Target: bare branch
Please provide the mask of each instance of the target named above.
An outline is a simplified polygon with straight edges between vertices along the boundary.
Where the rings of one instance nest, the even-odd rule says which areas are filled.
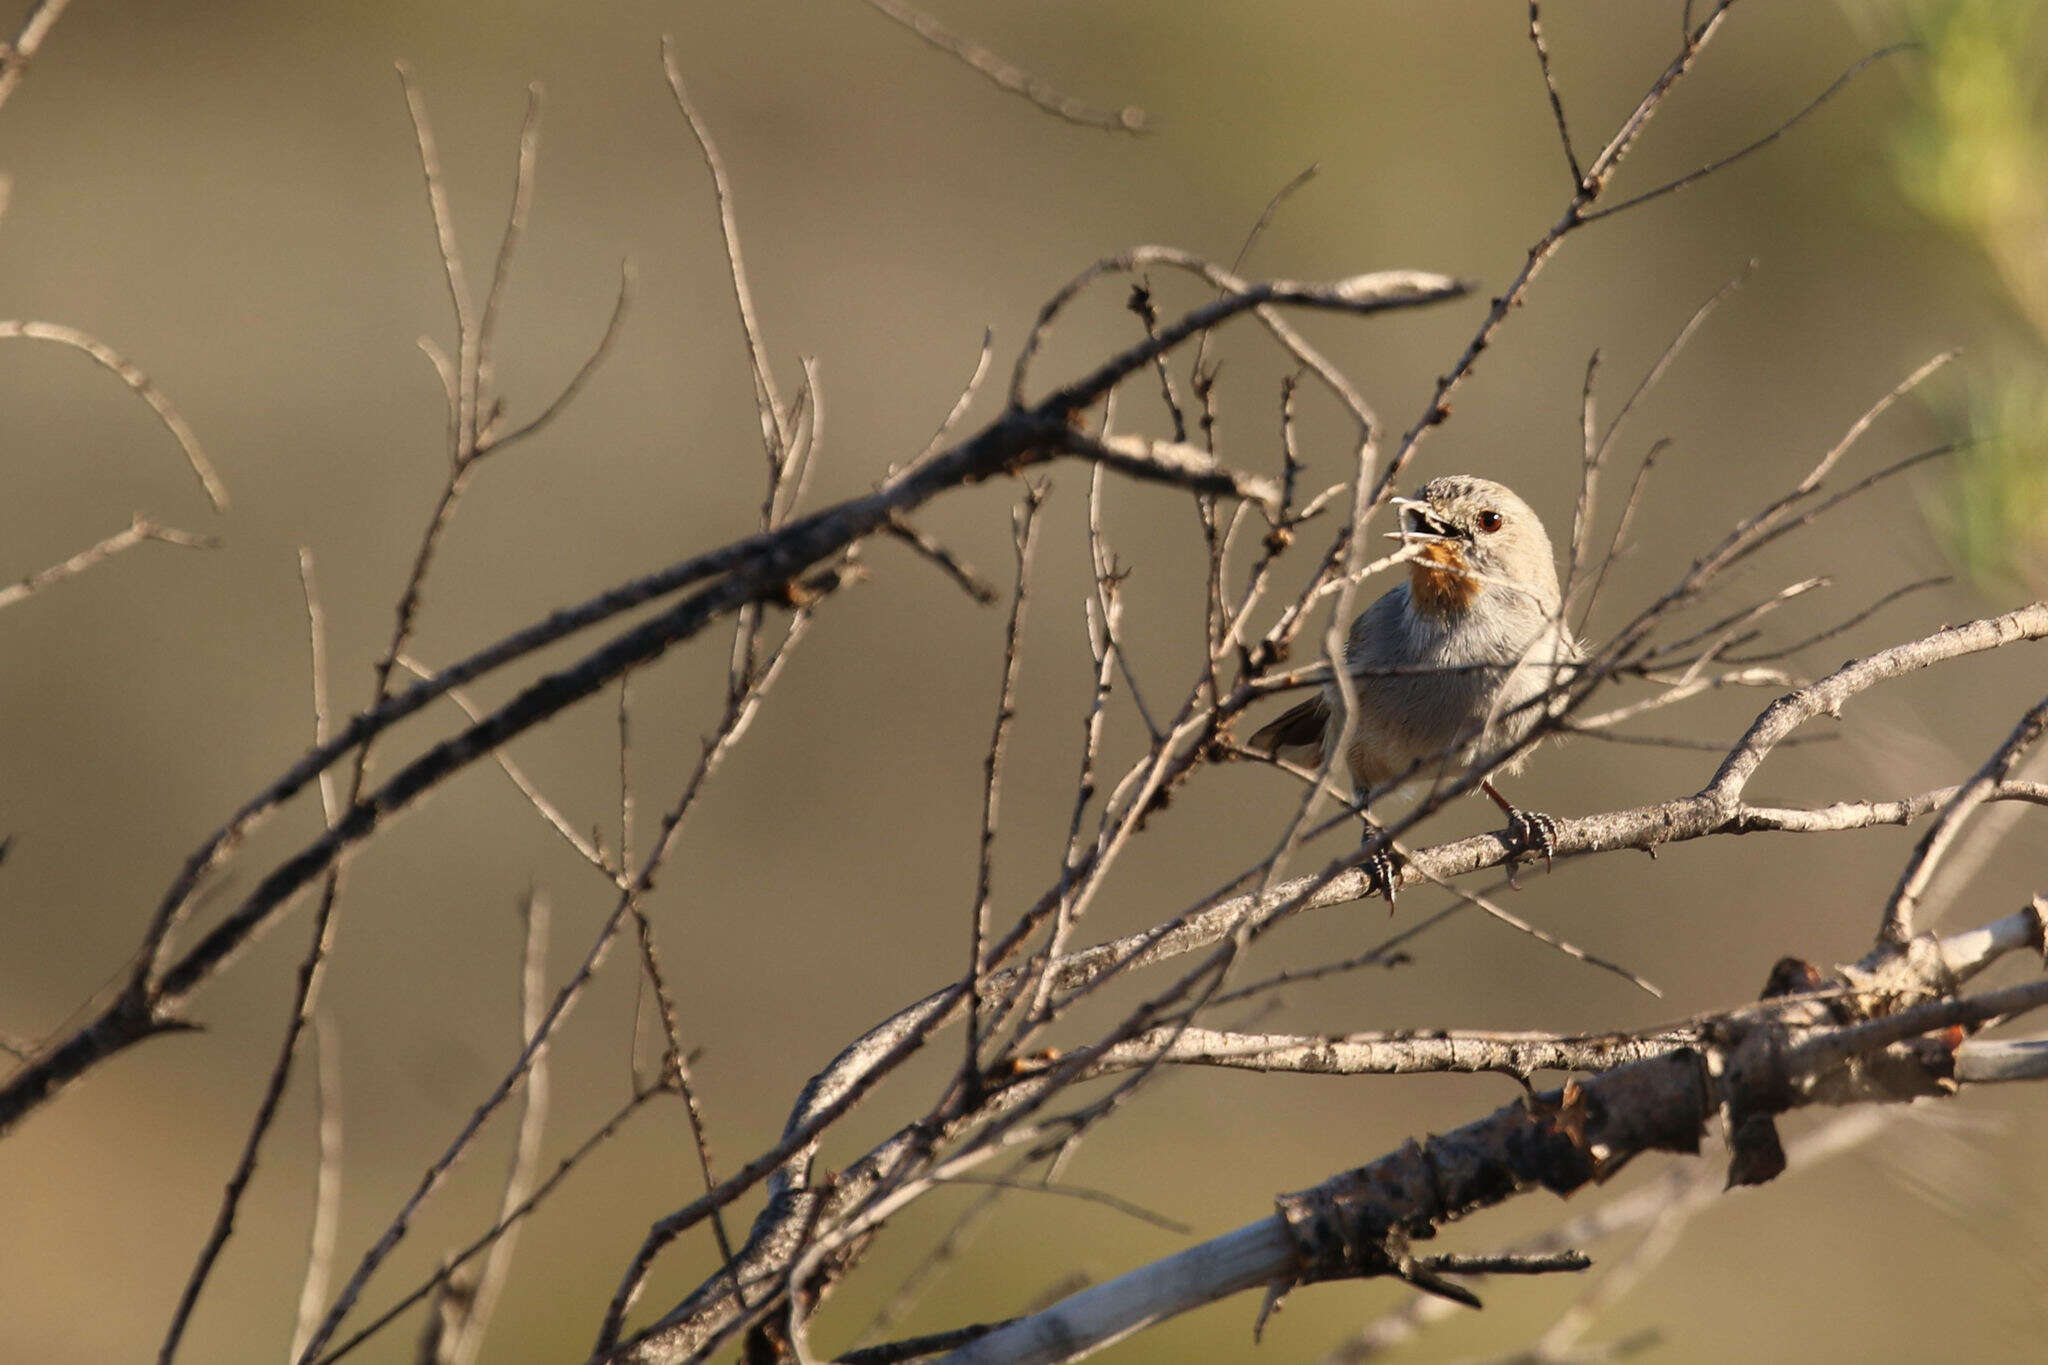
[[[1527,736],[1476,756],[1446,749],[1419,808],[1301,877],[1287,865],[1364,808],[1339,792],[1343,728],[1315,768],[1274,763],[1306,784],[1284,835],[1162,924],[1075,951],[1124,851],[1210,761],[1245,752],[1232,729],[1248,707],[1290,687],[1332,686],[1352,727],[1358,709],[1341,635],[1370,573],[1402,563],[1366,541],[1369,520],[1562,239],[1600,216],[1680,188],[1779,135],[1622,205],[1602,205],[1614,176],[1732,5],[1719,0],[1680,48],[1589,162],[1574,143],[1536,0],[1528,30],[1573,182],[1571,196],[1385,462],[1377,417],[1354,385],[1292,327],[1285,307],[1362,314],[1456,297],[1466,285],[1398,270],[1325,283],[1243,280],[1184,251],[1145,246],[1096,263],[1052,295],[1019,350],[1004,411],[955,437],[991,359],[988,345],[937,437],[864,494],[798,517],[823,442],[817,365],[783,396],[758,326],[727,172],[665,44],[663,68],[711,174],[766,460],[757,532],[567,607],[416,681],[399,680],[435,549],[480,457],[545,427],[579,393],[620,332],[626,283],[601,340],[540,417],[502,436],[493,341],[532,204],[538,102],[531,104],[489,294],[469,296],[433,139],[409,75],[406,87],[458,333],[454,358],[431,351],[448,397],[451,468],[407,579],[371,697],[336,727],[319,692],[314,750],[226,818],[189,856],[155,908],[125,983],[0,1084],[0,1132],[128,1044],[187,1024],[201,988],[309,898],[318,904],[285,1039],[235,1180],[245,1183],[314,997],[347,866],[369,839],[488,754],[613,890],[569,982],[544,1001],[531,942],[518,1056],[401,1203],[323,1315],[311,1268],[293,1354],[304,1365],[336,1360],[380,1330],[404,1305],[356,1331],[365,1294],[451,1171],[520,1090],[535,1124],[545,1052],[630,922],[664,1047],[658,1078],[642,1065],[644,995],[636,997],[628,1062],[635,1099],[678,1093],[695,1142],[703,1195],[649,1227],[604,1312],[594,1359],[666,1364],[731,1351],[808,1363],[807,1326],[896,1215],[948,1184],[1067,1191],[1072,1152],[1158,1077],[1194,1066],[1351,1075],[1477,1070],[1525,1078],[1546,1067],[1600,1074],[1372,1164],[1379,1185],[1342,1180],[1286,1201],[1271,1226],[1223,1247],[1224,1279],[1177,1283],[1165,1302],[1189,1305],[1233,1285],[1383,1274],[1476,1306],[1457,1275],[1578,1270],[1586,1259],[1564,1248],[1482,1257],[1419,1257],[1406,1240],[1538,1182],[1563,1190],[1607,1176],[1637,1152],[1695,1143],[1706,1116],[1726,1113],[1736,1181],[1767,1179],[1783,1156],[1771,1120],[1790,1107],[1945,1094],[1957,1084],[2048,1074],[2039,1038],[1983,1045],[1968,1032],[2048,1004],[2042,983],[1956,999],[1970,975],[2040,940],[2042,905],[1945,940],[1912,936],[1913,908],[1970,806],[2048,807],[2048,786],[2015,767],[2021,749],[2048,728],[2048,698],[1973,780],[1936,791],[1786,808],[1749,804],[1753,775],[1780,748],[1817,740],[1801,728],[1883,680],[2048,634],[2044,603],[1879,650],[1811,684],[1773,662],[1851,630],[1894,597],[1759,656],[1761,618],[1813,585],[1710,603],[1732,565],[1939,450],[1898,461],[1830,497],[1822,484],[1883,412],[1942,363],[1934,360],[1865,412],[1797,485],[1744,521],[1590,658],[1549,669]],[[802,1089],[777,1139],[717,1178],[646,892],[682,847],[678,833],[828,595],[863,575],[866,542],[894,536],[974,594],[987,585],[920,525],[933,498],[1065,458],[1089,464],[1087,641],[1093,687],[1064,855],[1010,922],[995,918],[994,847],[1019,667],[1036,484],[1029,488],[987,773],[967,971],[850,1043]],[[1552,732],[1589,732],[1736,685],[1782,693],[1733,743],[1631,734],[1616,741],[1705,746],[1721,761],[1700,791],[1557,823],[1562,858],[1767,830],[1807,835],[1938,817],[1904,876],[1878,949],[1831,974],[1788,959],[1761,1002],[1623,1034],[1360,1033],[1327,1038],[1218,1024],[1218,1006],[1295,980],[1407,959],[1401,944],[1469,908],[1654,989],[1500,908],[1484,868],[1512,870],[1528,850],[1508,832],[1426,845],[1414,827]],[[1110,470],[1190,494],[1205,576],[1179,701],[1125,650],[1124,564],[1110,553],[1099,515]],[[723,712],[651,840],[639,830],[627,681],[641,667],[726,624]],[[618,849],[547,801],[508,757],[507,746],[618,681]],[[1612,442],[1726,289],[1696,312],[1603,428],[1590,364],[1581,398],[1581,479],[1560,625],[1583,595],[1585,620],[1627,538],[1661,443],[1645,454],[1600,563],[1596,544]],[[1383,848],[1406,858],[1384,886],[1436,886],[1454,901],[1353,959],[1274,975],[1267,936],[1290,917],[1362,898],[1373,885],[1360,863]],[[404,1300],[432,1299],[434,1353],[475,1354],[522,1217],[556,1182],[533,1190],[540,1132],[523,1126],[494,1227]],[[1248,457],[1201,348],[1222,323],[1249,311],[1301,368],[1281,386],[1279,451]],[[1089,285],[1125,273],[1139,280],[1143,338],[1049,382],[1037,372],[1054,324]],[[887,1136],[851,1161],[816,1162],[853,1109],[954,1023],[967,1037],[933,1094],[878,1124]],[[1302,506],[1295,393],[1303,371],[1316,375],[1357,424],[1344,481]],[[219,875],[244,840],[317,781],[327,828],[232,879]],[[671,1258],[701,1260],[716,1242],[718,1268],[642,1329],[626,1332],[634,1302]],[[1342,494],[1349,507],[1296,591],[1269,605],[1276,558]],[[1157,1312],[1093,1290],[1050,1353],[1131,1330]],[[1116,402],[1152,370],[1165,388],[1173,440],[1115,429]],[[968,1342],[963,1360],[995,1357],[1029,1322],[880,1347],[886,1359]],[[373,768],[384,734],[446,694],[466,713]],[[1538,1344],[1558,1351],[1659,1247],[1654,1237]],[[164,1349],[168,1360],[240,1197],[233,1185]],[[1190,273],[1201,306],[1161,312],[1150,285],[1171,270]],[[512,672],[540,650],[602,625],[602,636]],[[904,0],[869,0],[899,24],[931,23]],[[1591,715],[1593,693],[1617,681],[1640,689]],[[727,1210],[752,1197],[753,1227],[730,1237]],[[482,678],[501,702],[480,708],[464,692]],[[1124,976],[1189,954],[1155,980]],[[1121,677],[1137,714],[1110,705]],[[1194,341],[1193,378],[1173,351]]]
[[[1691,1035],[1662,1032],[1574,1037],[1547,1033],[1440,1030],[1399,1030],[1323,1036],[1242,1033],[1188,1026],[1148,1031],[1099,1053],[1088,1074],[1120,1072],[1154,1059],[1163,1064],[1280,1073],[1347,1076],[1464,1073],[1497,1073],[1525,1079],[1542,1070],[1594,1072],[1668,1053]],[[1021,1068],[1020,1076],[1039,1074],[1046,1066]]]
[[[395,63],[414,130],[416,146],[450,301],[457,322],[458,350],[454,367],[457,383],[457,398],[449,459],[459,463],[475,447],[479,431],[478,336],[474,306],[446,192],[445,179],[428,115],[409,63]]]
[[[0,340],[21,339],[52,343],[78,351],[112,373],[149,406],[164,427],[178,443],[188,465],[216,512],[225,511],[229,504],[227,489],[189,425],[149,376],[114,349],[81,330],[61,324],[29,320],[0,320]],[[0,100],[4,100],[9,84],[6,73],[15,69],[11,62],[0,66]],[[61,5],[44,4],[43,10],[61,9]]]
[[[1279,188],[1267,202],[1242,242],[1230,268],[1233,274],[1240,270],[1255,244],[1274,218],[1280,208],[1319,173],[1319,164],[1311,163]],[[1203,352],[1198,347],[1196,363],[1199,367]]]
[[[1574,508],[1571,537],[1562,597],[1569,602],[1582,575],[1590,548],[1590,534],[1600,469],[1606,446],[1596,439],[1595,384],[1602,356],[1597,347],[1589,354],[1581,394],[1581,427],[1582,449],[1580,486]],[[1536,9],[1535,0],[1531,0],[1531,24],[1534,32]]]
[[[1553,1230],[1516,1248],[1525,1253],[1541,1253],[1592,1242],[1646,1226],[1677,1205],[1692,1213],[1718,1201],[1726,1191],[1720,1172],[1675,1166],[1647,1185],[1567,1220]],[[1457,1313],[1458,1306],[1429,1294],[1417,1294],[1402,1308],[1379,1319],[1326,1355],[1321,1365],[1354,1365],[1377,1358],[1412,1339],[1423,1327]],[[1890,1130],[1900,1115],[1900,1110],[1868,1107],[1845,1111],[1822,1126],[1797,1137],[1787,1154],[1792,1169],[1804,1169],[1857,1147]]]
[[[1880,942],[1901,946],[1912,936],[1915,911],[1940,862],[1971,812],[1997,792],[2023,753],[2048,729],[2048,696],[2044,698],[2024,715],[2014,730],[1983,765],[1971,781],[1958,790],[1917,845],[1886,905],[1879,933]]]
[[[1560,822],[1560,854],[1620,848],[1653,848],[1663,843],[1745,829],[1741,787],[1755,764],[1805,720],[1883,679],[2015,641],[2048,637],[2048,605],[1946,630],[1871,656],[1781,700],[1765,711],[1724,763],[1721,776],[1695,797]],[[768,1175],[801,1161],[821,1132],[937,1030],[960,1017],[965,994],[957,984],[918,1002],[854,1042],[806,1087],[779,1141],[705,1197],[656,1224],[635,1263],[636,1284],[655,1251]],[[1264,895],[1245,895],[1204,905],[1162,925],[1061,958],[1042,969],[1047,988],[1070,993],[1115,975],[1265,929],[1292,915],[1361,898],[1372,890],[1366,873],[1340,864],[1333,870],[1273,885]],[[620,1348],[631,1359],[670,1360],[711,1323],[714,1337],[732,1329],[732,1308],[708,1286],[630,1342],[600,1341],[600,1357]],[[1457,876],[1506,862],[1518,852],[1498,835],[1488,834],[1412,852],[1401,874],[1409,884]],[[873,1152],[856,1168],[842,1168],[831,1198],[841,1208],[863,1198],[911,1145],[930,1142],[930,1130],[921,1125]],[[1102,1051],[1138,1035],[1137,1029],[1066,1057],[1033,1084],[1051,1086],[1084,1073]],[[806,1191],[778,1207],[774,1227],[810,1226],[821,1215],[818,1192]],[[758,1227],[746,1281],[772,1277],[778,1257]],[[1029,966],[989,974],[983,989],[1001,999],[1040,971]],[[1826,828],[1857,828],[1897,812],[1875,809],[1829,813]],[[1006,1111],[1029,1105],[1044,1088],[1014,1087],[1000,1096]],[[1068,894],[1063,887],[1041,906],[1048,915]]]
[[[672,95],[692,134],[712,179],[721,232],[727,255],[728,275],[742,326],[743,338],[754,382],[762,438],[771,469],[779,468],[790,443],[788,421],[767,359],[744,262],[732,192],[723,159],[689,97],[684,84],[673,38],[665,34],[662,40],[662,61]]]
[[[479,1356],[483,1340],[509,1273],[519,1228],[509,1221],[532,1194],[540,1157],[540,1145],[548,1114],[549,1076],[545,1047],[540,1047],[525,1078],[519,1127],[501,1198],[499,1220],[506,1230],[492,1245],[447,1356],[450,1365],[471,1365]],[[545,994],[545,961],[550,910],[544,895],[529,891],[522,905],[525,934],[519,994],[520,1005],[519,1038],[523,1045],[538,1034]]]
[[[1578,186],[1561,216],[1529,250],[1520,270],[1504,291],[1493,300],[1486,317],[1450,370],[1439,378],[1423,415],[1403,436],[1377,479],[1367,505],[1378,506],[1402,478],[1422,439],[1449,416],[1449,398],[1467,378],[1505,320],[1526,295],[1532,283],[1569,234],[1589,221],[1590,211],[1674,86],[1691,71],[1700,53],[1717,32],[1733,0],[1718,0],[1709,16],[1697,28],[1684,33],[1679,53],[1667,64],[1579,178]]]
[[[538,82],[528,86],[528,105],[519,137],[513,196],[477,331],[476,358],[478,400],[485,401],[493,386],[494,372],[492,349],[504,297],[508,289],[513,258],[527,226],[531,212],[542,105],[542,89]],[[488,415],[479,419],[478,445],[491,425]]]
[[[992,585],[942,544],[920,529],[906,517],[897,516],[890,519],[887,526],[889,533],[933,563],[979,605],[992,605],[1000,596]]]
[[[1059,438],[1061,445],[1078,455],[1139,479],[1178,485],[1200,492],[1226,494],[1260,503],[1275,515],[1279,506],[1279,490],[1266,479],[1219,465],[1208,453],[1194,446],[1136,436],[1110,436],[1097,440],[1077,431]]]
[[[254,1176],[262,1145],[273,1125],[291,1077],[300,1038],[313,1019],[333,942],[341,873],[338,865],[329,876],[310,942],[300,962],[291,1007],[265,1087],[211,1225],[174,1310],[158,1354],[159,1365],[171,1365],[206,1284],[234,1230],[241,1202]],[[325,622],[310,552],[301,548],[299,559],[301,586],[307,615],[314,738],[317,745],[330,727]],[[328,1209],[326,1229],[317,1215],[314,1244],[302,1290],[298,1328],[310,1335],[306,1298],[318,1287],[322,1294],[330,1271],[333,1239],[332,1211]],[[331,781],[322,774],[321,800],[330,829],[341,803]],[[340,1177],[322,1166],[321,1186]],[[330,1077],[323,1073],[320,1079],[324,1090]],[[322,1127],[323,1159],[327,1132]]]
[[[992,895],[993,856],[1000,815],[1000,793],[1007,739],[1015,716],[1016,683],[1021,660],[1022,633],[1031,585],[1031,571],[1039,516],[1048,492],[1041,485],[1027,485],[1025,496],[1013,514],[1013,534],[1016,562],[1015,584],[1005,634],[996,717],[984,759],[984,783],[974,899],[970,912],[969,952],[966,979],[970,998],[979,1001],[984,971],[989,906]],[[982,1085],[980,1010],[969,1009],[966,1016],[964,1055],[959,1083],[973,1091]]]
[[[1585,631],[1610,570],[1625,550],[1627,533],[1640,504],[1656,459],[1670,444],[1661,438],[1649,447],[1640,463],[1605,553],[1588,589],[1580,617],[1580,633]]]
[[[437,1290],[527,1216],[600,1146],[618,1133],[622,1127],[652,1099],[669,1092],[659,1085],[636,1090],[626,1102],[570,1153],[558,1162],[554,1171],[516,1208],[460,1251],[447,1258],[435,1274],[318,1360],[315,1365],[329,1365],[349,1354]],[[303,1348],[292,1358],[305,1359]]]
[[[902,1362],[928,1358],[983,1336],[1016,1319],[1002,1322],[972,1325],[894,1342],[850,1350],[838,1357],[834,1365],[898,1365]]]
[[[619,284],[613,307],[601,336],[562,390],[533,418],[501,436],[486,435],[476,452],[477,458],[498,453],[544,430],[578,397],[590,379],[612,352],[628,311],[634,278],[631,261],[621,261]]]
[[[766,668],[753,680],[749,692],[731,701],[717,737],[708,744],[683,792],[665,816],[658,839],[631,884],[623,889],[611,913],[600,926],[576,971],[557,992],[522,1052],[457,1135],[427,1169],[379,1239],[362,1258],[301,1356],[302,1365],[319,1354],[339,1329],[370,1280],[406,1234],[416,1211],[439,1187],[485,1125],[523,1079],[544,1046],[594,978],[624,924],[660,868],[697,799],[727,753],[749,729],[763,695],[773,685],[817,602],[804,605]]]
[[[1692,172],[1616,204],[1584,214],[1584,221],[1591,221],[1621,212],[1683,189],[1773,143],[1824,105],[1865,69],[1878,62],[1904,51],[1917,50],[1918,44],[1904,43],[1879,49],[1854,63],[1809,104],[1782,122],[1770,132],[1734,152],[1711,161]],[[1726,4],[1717,7],[1714,19],[1718,19]]]
[[[287,1361],[296,1360],[314,1328],[329,1285],[338,1238],[343,1156],[339,1049],[332,1020],[323,1013],[315,1013],[313,1033],[317,1060],[316,1113],[319,1160],[316,1181],[314,1216],[308,1240],[308,1254]]]
[[[1153,356],[1250,308],[1287,353],[1316,374],[1369,433],[1379,428],[1371,409],[1336,367],[1305,341],[1270,305],[1281,304],[1364,313],[1435,302],[1469,293],[1472,285],[1428,272],[1392,271],[1363,275],[1323,286],[1280,280],[1251,285],[1187,252],[1160,246],[1143,246],[1096,262],[1059,289],[1042,308],[1012,370],[1011,406],[1022,409],[1029,368],[1046,338],[1052,321],[1088,284],[1108,274],[1133,273],[1155,263],[1194,273],[1225,294],[1118,356],[1047,401],[1063,398],[1069,411],[1084,408],[1106,395],[1116,383],[1149,362]]]
[[[0,589],[0,610],[33,596],[46,587],[82,573],[127,550],[143,543],[153,541],[189,548],[215,548],[219,542],[212,537],[200,536],[160,526],[138,515],[128,527],[71,556],[62,562],[31,574]]]
[[[1731,664],[1750,665],[1778,660],[1803,652],[1813,646],[1841,636],[1867,620],[1892,603],[1914,593],[1954,582],[1952,575],[1937,575],[1909,583],[1885,593],[1868,606],[1837,623],[1790,644],[1770,650],[1741,655],[1723,654],[1723,659]]]
[[[947,438],[971,405],[990,368],[993,356],[993,330],[985,330],[977,356],[975,366],[961,392],[925,447],[908,464],[918,464],[928,459],[940,450]],[[892,478],[902,466],[892,466],[889,472]]]
[[[1043,111],[1080,126],[1133,133],[1152,131],[1146,113],[1135,105],[1116,110],[1101,109],[1072,98],[985,47],[945,29],[929,15],[900,0],[864,0],[873,9],[917,35],[931,47],[957,59],[1001,89],[1024,98]]]
[[[0,51],[0,106],[4,104],[19,84],[48,35],[68,5],[69,0],[37,0],[17,32],[13,42]]]
[[[1917,388],[1921,383],[1955,358],[1957,352],[1949,351],[1937,355],[1923,364],[1858,417],[1794,489],[1792,497],[1803,496],[1816,488],[1842,456],[1869,427],[1903,396]]]
[[[1957,1080],[1964,1083],[2000,1083],[2048,1079],[2048,1038],[2030,1038],[2000,1042],[1972,1041],[1959,1049],[1957,1059]]]
[[[1549,53],[1542,31],[1538,0],[1529,0],[1528,34],[1536,52],[1559,139],[1570,170],[1573,193],[1577,194],[1586,187],[1586,176],[1580,165],[1572,143],[1559,91],[1552,74]]]
[[[974,1186],[978,1185],[1010,1191],[1046,1194],[1078,1199],[1098,1204],[1160,1229],[1185,1235],[1192,1231],[1185,1224],[1101,1189],[1014,1178],[957,1176],[945,1183]]]
[[[542,792],[516,760],[501,747],[491,756],[528,804],[588,864],[616,885],[623,880],[624,873],[608,863],[602,850],[587,836]],[[449,700],[474,723],[486,713],[460,689],[451,689],[447,694]],[[433,669],[402,653],[396,662],[416,677],[429,678],[434,676]]]
[[[334,829],[266,876],[237,909],[176,963],[141,977],[86,1030],[0,1087],[0,1130],[96,1060],[170,1025],[187,994],[221,967],[311,880],[391,816],[477,758],[702,629],[712,620],[756,603],[828,591],[844,578],[838,569],[799,584],[796,576],[945,489],[1042,460],[1078,444],[1068,418],[1149,359],[1152,348],[1176,344],[1231,313],[1278,301],[1363,313],[1435,301],[1458,293],[1456,282],[1410,272],[1386,272],[1323,286],[1268,283],[1199,310],[1029,410],[1011,413],[940,457],[901,471],[873,492],[649,576],[555,615],[373,706],[242,808],[191,855],[161,902],[145,939],[152,947],[144,962],[152,965],[202,878],[245,834],[326,767],[443,692],[587,625],[709,576],[721,581],[632,628],[578,663],[533,683],[492,715],[429,749],[376,790],[356,801]],[[1230,475],[1185,466],[1166,454],[1133,449],[1117,452],[1118,462],[1159,478],[1208,486],[1235,482]],[[460,488],[460,465],[430,526],[440,525]]]
[[[1569,958],[1613,974],[1654,998],[1663,998],[1663,991],[1628,967],[1609,959],[1589,952],[1532,924],[1502,907],[1485,895],[1465,891],[1440,880],[1435,885],[1451,892],[1461,900],[1483,911],[1497,921]]]
[[[1630,1064],[1511,1105],[1458,1130],[1428,1139],[1280,1201],[1280,1213],[1088,1290],[972,1343],[946,1357],[950,1365],[1061,1361],[1203,1303],[1260,1286],[1369,1275],[1415,1276],[1408,1245],[1416,1230],[1451,1221],[1540,1185],[1562,1194],[1607,1178],[1638,1154],[1654,1150],[1696,1154],[1703,1126],[1729,1097],[1776,1112],[1816,1102],[1897,1101],[1954,1088],[1952,1045],[1921,1054],[1892,1055],[1884,1049],[1923,1032],[2048,1005],[2048,983],[2034,982],[1968,1000],[1929,1002],[1868,1023],[1820,1029],[1793,1045],[1763,1029],[1710,1049],[1710,1063],[1690,1049]],[[1864,1056],[1887,1063],[1844,1078],[1837,1069]]]
[[[1738,802],[1740,791],[1778,741],[1820,713],[1837,714],[1845,699],[1878,682],[1949,659],[1997,647],[2010,641],[2039,639],[2048,634],[2048,604],[2037,603],[2006,614],[1939,631],[1923,639],[1883,650],[1845,667],[1814,684],[1777,701],[1759,717],[1699,795],[1720,806]]]

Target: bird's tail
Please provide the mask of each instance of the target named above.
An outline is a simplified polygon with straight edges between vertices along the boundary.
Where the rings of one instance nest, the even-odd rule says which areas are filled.
[[[1255,732],[1246,742],[1245,748],[1266,757],[1320,761],[1328,727],[1329,712],[1325,697],[1317,695],[1287,711]]]

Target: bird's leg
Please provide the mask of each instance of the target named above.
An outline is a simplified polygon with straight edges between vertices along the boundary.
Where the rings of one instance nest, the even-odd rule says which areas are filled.
[[[1519,854],[1539,852],[1544,856],[1547,872],[1551,868],[1559,837],[1558,821],[1548,814],[1522,810],[1505,798],[1488,778],[1480,783],[1483,790],[1507,816],[1509,821],[1510,841]]]
[[[1390,916],[1393,912],[1401,878],[1398,856],[1382,828],[1361,805],[1357,811],[1362,824],[1361,849],[1378,842],[1380,846],[1365,856],[1360,865],[1368,878],[1368,894],[1380,894],[1388,903]]]

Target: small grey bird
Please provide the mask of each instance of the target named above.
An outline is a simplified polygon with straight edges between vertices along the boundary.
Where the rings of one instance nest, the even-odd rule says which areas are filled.
[[[1413,498],[1395,498],[1402,526],[1393,536],[1422,546],[1406,582],[1382,595],[1355,618],[1344,654],[1356,686],[1357,715],[1344,756],[1361,806],[1413,780],[1448,775],[1526,736],[1542,716],[1542,694],[1562,682],[1584,654],[1564,624],[1553,547],[1538,517],[1515,493],[1498,483],[1466,474],[1435,478]],[[1322,692],[1258,730],[1246,744],[1251,751],[1315,765],[1341,726],[1345,704],[1333,679]],[[1551,816],[1519,810],[1496,789],[1490,772],[1480,785],[1508,816],[1513,839],[1525,851],[1556,852],[1556,825]],[[1381,854],[1369,869],[1391,904],[1397,879],[1392,862]],[[1527,758],[1527,750],[1494,771],[1511,775]]]

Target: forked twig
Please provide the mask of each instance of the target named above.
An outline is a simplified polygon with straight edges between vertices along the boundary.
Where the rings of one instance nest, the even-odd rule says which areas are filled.
[[[105,561],[145,542],[158,542],[188,548],[215,548],[219,542],[213,537],[196,535],[158,525],[138,515],[129,526],[55,564],[0,588],[0,610],[31,597],[45,588],[87,571]]]
[[[1917,50],[1918,44],[1904,43],[1881,48],[1854,63],[1808,104],[1761,137],[1734,152],[1713,160],[1691,172],[1613,205],[1594,210],[1583,216],[1587,222],[1625,211],[1686,188],[1770,145],[1821,108],[1864,70],[1876,63],[1904,51]],[[1725,6],[1717,6],[1716,17]]]

